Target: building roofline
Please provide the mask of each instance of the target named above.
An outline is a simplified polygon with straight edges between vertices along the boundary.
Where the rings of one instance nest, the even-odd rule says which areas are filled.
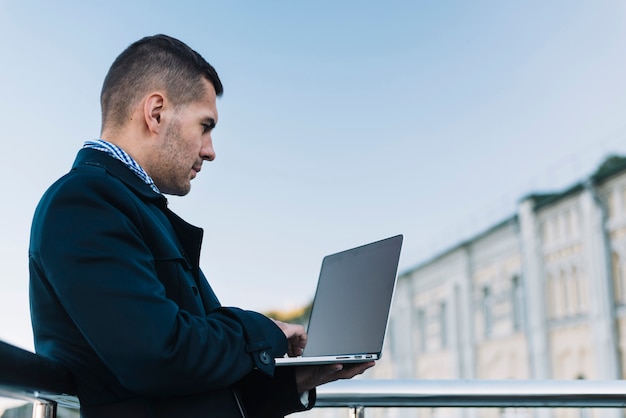
[[[626,156],[614,155],[608,155],[596,170],[587,180],[577,182],[560,192],[538,193],[531,193],[519,199],[518,203],[529,200],[534,202],[533,210],[537,211],[554,204],[583,190],[586,184],[590,183],[595,187],[626,171]],[[400,273],[399,276],[403,276],[407,275],[449,255],[461,248],[469,246],[476,241],[511,223],[517,223],[517,213],[490,227],[476,234],[469,238],[462,240],[457,244],[450,247],[422,261]]]
[[[495,231],[504,227],[510,224],[517,224],[518,217],[517,215],[513,215],[490,227],[461,241],[457,244],[439,252],[414,266],[407,269],[399,274],[399,276],[407,275],[425,266],[443,258],[458,250],[469,246],[473,243],[489,235]]]

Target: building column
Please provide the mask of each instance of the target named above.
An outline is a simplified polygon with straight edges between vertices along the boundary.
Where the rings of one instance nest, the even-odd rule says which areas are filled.
[[[594,340],[594,355],[598,373],[597,378],[611,380],[620,378],[620,367],[617,349],[618,345],[616,332],[615,305],[613,297],[613,285],[611,263],[611,249],[606,228],[606,210],[598,197],[592,184],[588,183],[580,196],[580,203],[582,218],[582,241],[585,246],[584,253],[585,257],[584,261],[585,273],[590,298],[589,305],[589,321]]]
[[[460,379],[476,379],[476,358],[475,349],[476,345],[474,329],[474,301],[472,275],[473,277],[473,259],[471,247],[470,245],[464,247],[464,264],[463,273],[459,280],[454,286],[453,293],[455,308],[455,324],[457,337],[456,348],[458,371]],[[461,410],[461,418],[476,418],[478,415],[476,408],[465,408]]]
[[[526,330],[528,345],[530,376],[535,379],[546,380],[551,377],[550,349],[548,340],[545,289],[545,276],[542,250],[541,229],[536,217],[534,208],[535,204],[534,199],[528,198],[521,202],[518,208],[518,215],[523,274],[522,281],[525,292],[524,310],[526,315]],[[544,408],[537,408],[532,412],[535,418],[549,418],[552,414],[552,410]]]
[[[531,197],[521,202],[518,208],[518,213],[523,271],[522,281],[525,291],[525,305],[527,338],[529,347],[530,376],[535,379],[549,379],[551,375],[551,369],[547,327],[544,268],[540,228],[534,212],[534,201]]]
[[[459,280],[454,284],[453,297],[455,313],[456,342],[455,346],[457,357],[457,372],[460,379],[472,379],[476,378],[476,367],[474,327],[474,310],[473,297],[472,274],[472,256],[470,247],[466,245],[464,253],[464,264],[463,273]]]

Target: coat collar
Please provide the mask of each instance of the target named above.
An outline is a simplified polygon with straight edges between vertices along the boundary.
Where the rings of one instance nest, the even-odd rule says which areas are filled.
[[[79,151],[71,169],[75,169],[82,165],[93,165],[102,167],[109,173],[120,180],[136,194],[144,200],[148,200],[152,201],[161,207],[167,207],[167,199],[161,194],[157,193],[146,183],[134,173],[122,162],[110,156],[104,152],[94,149],[88,148],[84,148]]]
[[[155,204],[163,212],[170,222],[174,229],[192,265],[196,270],[199,269],[199,263],[201,244],[203,236],[203,230],[188,223],[172,211],[167,206],[167,199],[161,194],[157,193],[146,183],[134,173],[122,162],[101,151],[88,148],[84,148],[79,151],[72,168],[75,169],[82,165],[94,165],[104,168],[107,172],[121,181],[143,200]]]

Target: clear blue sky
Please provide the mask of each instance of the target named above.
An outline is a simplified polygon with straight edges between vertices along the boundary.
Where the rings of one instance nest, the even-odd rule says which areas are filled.
[[[166,33],[187,42],[218,69],[226,90],[218,105],[220,121],[215,133],[216,161],[204,167],[187,197],[171,199],[173,208],[183,217],[206,230],[201,265],[224,304],[259,310],[298,306],[312,299],[322,256],[398,233],[405,234],[401,272],[514,213],[516,200],[532,191],[559,190],[584,177],[610,152],[626,153],[626,4],[622,0],[486,1],[274,1],[270,2],[188,1],[35,1],[0,0],[1,99],[0,104],[1,140],[0,175],[4,179],[0,242],[2,260],[0,302],[0,339],[28,348],[32,346],[28,307],[27,250],[31,216],[43,191],[69,168],[82,141],[99,136],[99,92],[104,75],[114,58],[129,44],[147,34]]]

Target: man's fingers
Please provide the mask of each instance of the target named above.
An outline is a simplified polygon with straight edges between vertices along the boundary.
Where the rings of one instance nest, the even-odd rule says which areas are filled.
[[[302,325],[285,323],[281,321],[270,318],[281,330],[285,335],[288,341],[287,355],[290,357],[294,357],[302,355],[304,347],[306,346],[307,338],[306,330]]]
[[[295,342],[295,345],[290,339],[289,344],[288,351],[287,353],[289,357],[294,357],[302,355],[304,347],[304,344],[299,340]]]
[[[349,379],[364,372],[375,365],[374,361],[363,363],[355,363],[345,364],[342,370],[337,373],[341,375],[338,379]]]
[[[297,339],[301,340],[305,345],[307,336],[305,329],[302,325],[295,324],[291,324],[269,318],[283,331],[287,339],[291,341],[295,341]]]
[[[342,379],[349,379],[376,365],[374,361],[369,361],[371,362],[359,363],[333,364],[322,366],[320,371],[320,375],[325,380],[332,381]]]
[[[298,368],[296,372],[298,388],[302,390],[309,390],[323,384],[338,380],[346,379],[350,379],[375,365],[375,361],[363,363],[339,364],[335,364],[315,366],[305,366]]]

